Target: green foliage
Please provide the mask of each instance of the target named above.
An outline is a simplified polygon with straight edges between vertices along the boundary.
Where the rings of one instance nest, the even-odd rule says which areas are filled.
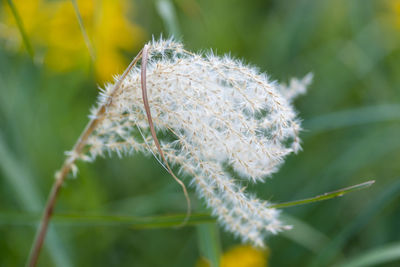
[[[221,251],[219,234],[218,227],[215,223],[207,223],[197,226],[197,236],[199,245],[199,249],[202,257],[210,264],[210,267],[220,267],[220,255]]]
[[[393,244],[385,245],[385,246],[374,249],[366,252],[353,259],[350,259],[346,262],[341,264],[342,267],[357,267],[374,266],[380,264],[391,262],[396,260],[400,260],[400,243],[395,243]]]
[[[309,92],[294,103],[304,121],[303,151],[287,160],[279,173],[261,185],[247,187],[260,197],[277,203],[300,199],[363,182],[372,177],[376,182],[373,187],[336,199],[285,209],[283,219],[294,226],[293,230],[270,238],[267,242],[271,255],[270,266],[327,266],[334,265],[361,266],[385,263],[389,266],[398,266],[399,215],[400,129],[399,125],[400,87],[400,28],[395,19],[395,11],[388,1],[359,0],[243,1],[236,0],[170,1],[174,15],[159,16],[160,1],[133,1],[131,13],[136,13],[135,23],[141,25],[149,36],[179,32],[189,50],[213,48],[219,53],[229,52],[257,65],[274,79],[285,79],[292,76],[301,77],[310,71],[314,71],[314,82]],[[194,266],[201,254],[216,255],[218,248],[210,252],[203,251],[208,239],[216,239],[211,232],[191,225],[211,221],[192,191],[194,217],[187,227],[173,228],[182,218],[170,214],[184,214],[186,205],[179,187],[154,159],[138,155],[122,159],[113,158],[101,159],[92,164],[80,164],[77,179],[69,179],[63,187],[56,206],[56,214],[52,231],[46,240],[47,248],[40,257],[41,266]],[[59,168],[64,158],[63,152],[70,149],[87,121],[88,110],[94,103],[98,92],[91,72],[74,71],[58,75],[27,58],[27,54],[17,54],[7,48],[5,39],[0,39],[0,266],[22,266],[28,255],[38,215],[52,183],[55,170]],[[220,230],[221,253],[239,241]],[[152,227],[143,227],[145,219],[159,219]],[[113,217],[102,218],[105,213]]]

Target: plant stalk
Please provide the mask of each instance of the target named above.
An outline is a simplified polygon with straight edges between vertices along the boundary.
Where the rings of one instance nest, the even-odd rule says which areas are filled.
[[[50,220],[52,216],[57,197],[64,182],[67,176],[71,170],[75,162],[81,154],[87,142],[88,138],[98,125],[104,118],[105,113],[107,109],[112,103],[114,97],[121,87],[123,81],[129,72],[136,64],[142,55],[142,51],[140,51],[127,68],[117,82],[116,82],[107,102],[99,107],[95,115],[89,122],[75,144],[72,151],[64,162],[61,168],[57,173],[52,188],[45,206],[44,212],[34,241],[31,250],[27,264],[27,266],[32,267],[36,266],[39,258],[41,248],[42,248]]]
[[[7,2],[16,21],[17,25],[18,28],[22,37],[23,42],[25,45],[28,52],[32,59],[33,61],[34,57],[34,51],[32,47],[26,32],[21,18],[17,10],[17,9],[12,0],[8,0]]]

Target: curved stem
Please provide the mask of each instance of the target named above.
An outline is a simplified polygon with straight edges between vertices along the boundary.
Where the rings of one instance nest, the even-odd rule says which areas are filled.
[[[32,246],[27,266],[32,267],[36,266],[40,253],[41,248],[43,244],[56,201],[59,192],[64,181],[71,170],[75,162],[78,158],[86,144],[88,138],[102,120],[107,109],[112,103],[114,97],[121,87],[123,81],[129,72],[142,56],[142,51],[140,51],[136,57],[135,57],[116,83],[110,94],[108,101],[99,107],[94,118],[91,119],[75,144],[72,151],[68,157],[64,162],[59,172],[56,173],[56,178],[54,182],[47,201],[46,204],[42,219]]]
[[[169,165],[166,159],[162,150],[156,134],[152,118],[149,104],[147,94],[146,78],[146,74],[148,51],[148,47],[149,46],[145,45],[142,51],[141,79],[142,98],[147,118],[151,133],[153,139],[156,147],[161,157],[164,162],[169,173],[182,188],[187,204],[187,215],[183,222],[182,221],[182,226],[186,224],[189,219],[191,211],[191,204],[189,196],[185,185],[180,179],[176,177]]]

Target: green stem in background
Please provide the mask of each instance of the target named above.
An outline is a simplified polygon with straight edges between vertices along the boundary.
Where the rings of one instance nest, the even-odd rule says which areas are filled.
[[[85,215],[77,213],[79,214],[54,214],[52,219],[55,224],[73,226],[94,226],[117,227],[123,227],[123,226],[138,230],[139,229],[155,229],[175,227],[181,225],[186,216],[183,214],[146,217],[125,216],[117,215]],[[18,225],[23,226],[35,224],[40,220],[40,214],[12,213],[0,213],[0,225]],[[214,218],[208,214],[199,213],[197,214],[192,214],[185,225],[189,226],[216,222]]]
[[[181,225],[182,221],[187,215],[160,216],[154,217],[139,217],[107,215],[101,216],[82,215],[55,215],[55,222],[64,223],[81,226],[91,226],[95,225],[102,226],[128,226],[134,229],[161,228],[175,227]],[[218,231],[214,218],[207,214],[192,214],[186,225],[197,225],[200,254],[210,262],[211,266],[219,267],[220,245]],[[275,208],[284,208],[311,203],[341,196],[345,194],[366,188],[372,185],[375,181],[371,180],[360,184],[348,187],[335,191],[311,198],[295,201],[276,204],[269,206]],[[22,224],[22,225],[35,223],[39,216],[22,214],[0,214],[0,224]]]
[[[27,35],[24,28],[22,20],[12,0],[7,0],[7,2],[16,21],[17,25],[18,28],[22,37],[24,43],[28,52],[32,59],[34,58],[34,51],[31,45]]]
[[[215,222],[213,223],[205,223],[197,226],[197,232],[199,248],[201,256],[206,260],[210,267],[220,267],[220,253],[221,249],[220,244],[219,233],[218,228]]]
[[[81,31],[84,39],[85,44],[88,50],[92,61],[94,62],[95,60],[95,52],[88,35],[84,25],[83,22],[83,20],[79,10],[78,4],[77,4],[76,0],[71,0],[72,6],[73,4],[74,9],[79,25]]]
[[[146,217],[141,217],[114,215],[93,215],[71,214],[54,214],[54,222],[61,224],[65,224],[81,226],[91,226],[95,225],[102,226],[122,226],[126,225],[135,229],[156,228],[162,228],[175,227],[181,225],[182,221],[187,215],[185,214],[170,215]],[[285,208],[324,200],[343,195],[347,193],[366,188],[373,184],[374,181],[369,181],[364,183],[352,186],[316,197],[303,200],[275,204],[270,206],[276,208]],[[39,215],[35,214],[11,213],[0,213],[0,224],[25,225],[35,224],[39,219]],[[213,224],[216,220],[211,215],[203,213],[196,213],[191,215],[186,225],[192,225]],[[205,227],[199,230],[201,232],[208,232],[209,235],[213,230],[210,229],[214,226],[208,226],[208,231]],[[217,238],[212,238],[212,240],[217,240]],[[216,232],[211,234],[215,236]]]
[[[179,38],[181,35],[181,33],[174,6],[169,0],[157,0],[155,4],[156,5],[156,9],[164,24],[168,33],[171,35],[172,34],[175,38]]]
[[[320,195],[310,198],[299,200],[294,201],[286,202],[270,205],[269,207],[274,208],[284,208],[301,205],[307,204],[311,203],[330,199],[342,196],[345,194],[355,191],[363,189],[369,187],[373,184],[375,183],[374,179],[366,182],[348,187],[331,192]]]

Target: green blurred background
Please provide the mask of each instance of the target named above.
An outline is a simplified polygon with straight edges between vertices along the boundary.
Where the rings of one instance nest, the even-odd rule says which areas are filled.
[[[92,164],[80,164],[77,179],[69,179],[63,187],[56,206],[56,215],[38,266],[208,266],[201,258],[216,258],[219,251],[223,255],[222,266],[345,266],[364,266],[375,262],[390,266],[400,266],[400,248],[400,0],[300,0],[296,1],[260,0],[243,1],[235,0],[106,0],[88,1],[2,0],[0,8],[0,266],[21,266],[25,263],[35,232],[36,224],[53,181],[54,172],[61,166],[65,151],[70,149],[88,121],[89,108],[94,105],[100,86],[124,69],[131,59],[150,38],[174,34],[185,43],[187,49],[197,51],[212,49],[219,54],[227,53],[258,66],[274,79],[286,82],[293,76],[301,77],[310,71],[314,73],[314,81],[307,94],[296,100],[295,105],[303,122],[303,152],[289,157],[279,173],[264,183],[248,187],[261,198],[280,202],[309,197],[373,179],[377,182],[370,188],[336,199],[283,210],[283,219],[293,225],[294,229],[270,238],[267,242],[269,251],[258,252],[243,246],[229,234],[215,228],[210,219],[193,221],[197,224],[179,228],[169,227],[161,215],[185,214],[186,206],[181,189],[153,158],[137,155],[122,159],[115,157],[98,160]],[[194,203],[193,213],[207,213],[191,187],[191,198]],[[85,43],[73,5],[78,6],[90,45]],[[26,35],[24,42],[9,4],[17,10]]]

